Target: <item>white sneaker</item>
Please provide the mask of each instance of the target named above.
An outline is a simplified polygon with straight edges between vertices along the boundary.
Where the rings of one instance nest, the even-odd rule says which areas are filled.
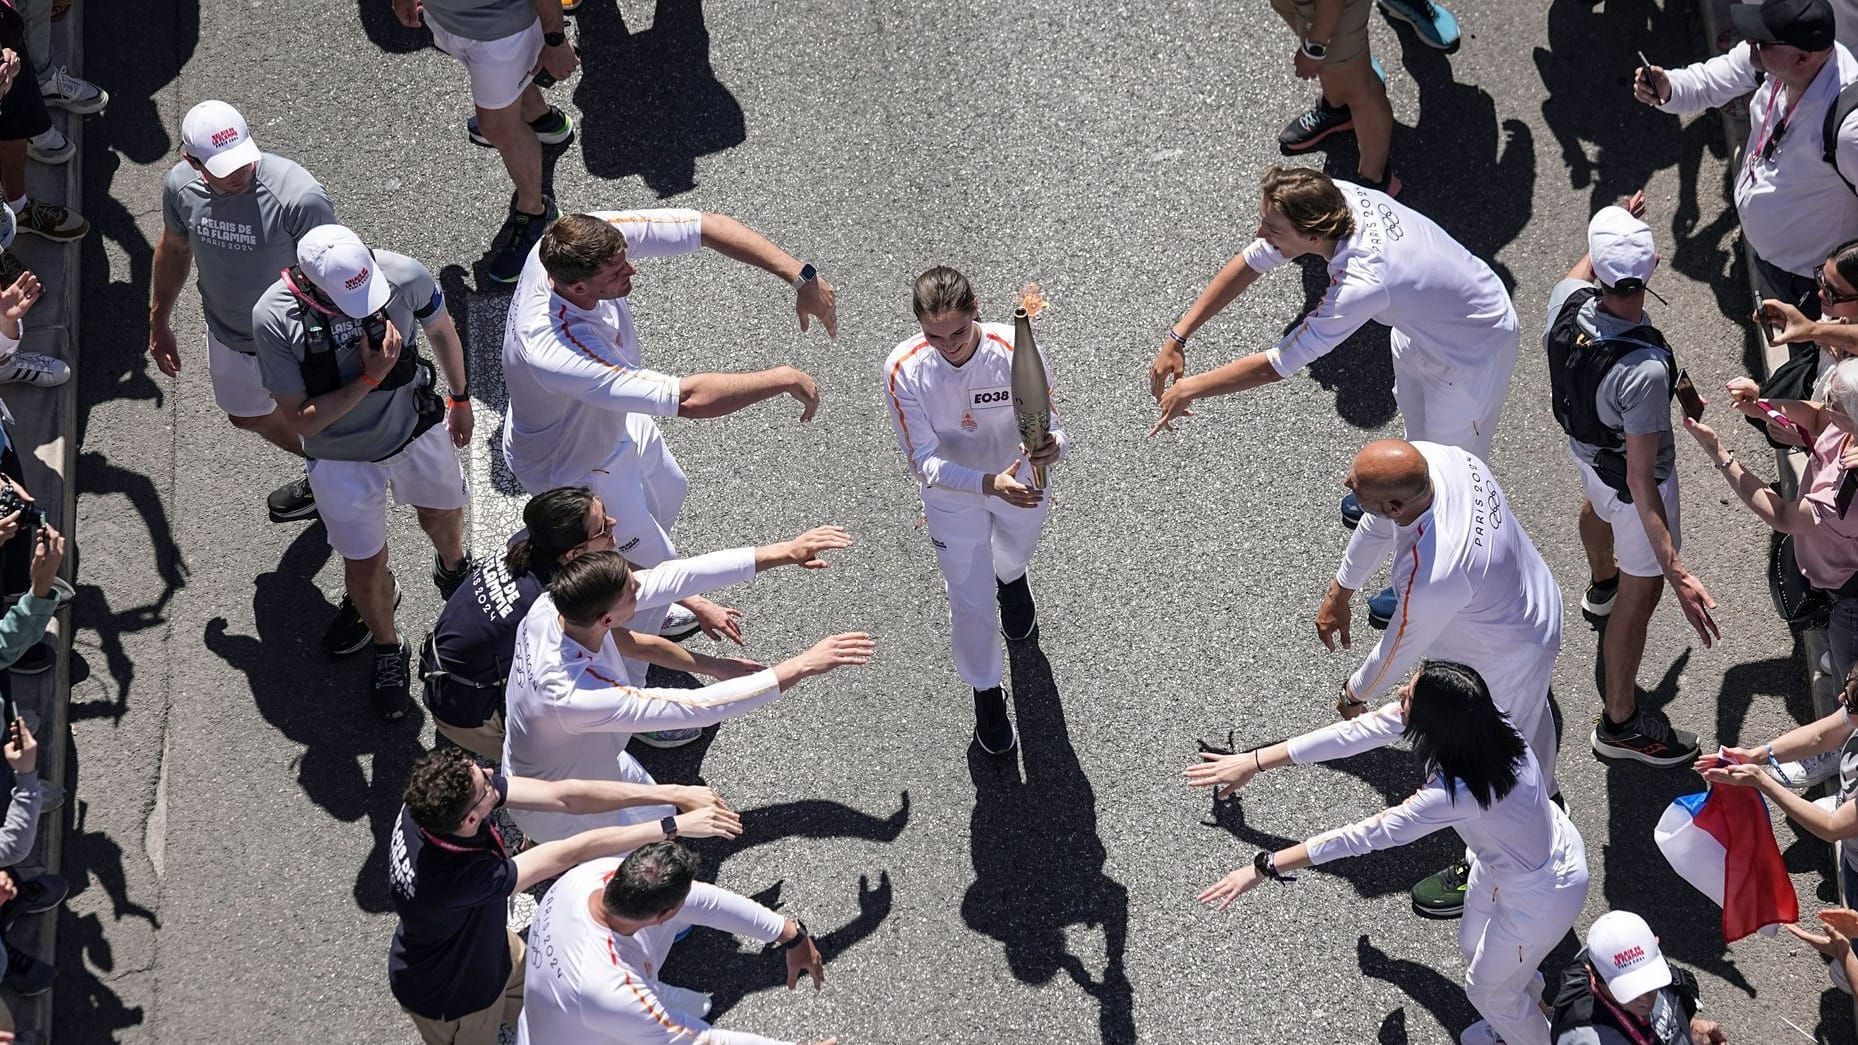
[[[101,111],[108,105],[109,95],[93,83],[68,73],[65,67],[60,66],[54,69],[50,75],[39,83],[42,96],[46,105],[81,114],[93,114]]]
[[[19,352],[0,362],[0,384],[13,383],[23,383],[44,387],[54,387],[65,383],[71,375],[68,365],[63,360],[40,354]]]
[[[712,1007],[711,996],[697,991],[661,983],[657,987],[656,992],[660,1000],[666,1007],[700,1019],[708,1016]]]
[[[1797,789],[1806,788],[1836,776],[1840,768],[1840,751],[1832,751],[1806,757],[1797,761],[1782,762],[1777,766],[1770,762],[1767,767],[1769,774],[1784,785]]]
[[[68,162],[75,154],[75,146],[54,125],[43,132],[28,139],[28,155],[32,160],[49,165],[56,165]]]
[[[660,637],[676,641],[681,641],[697,633],[700,629],[697,618],[692,612],[681,605],[673,604],[667,612],[659,631]]]
[[[1468,1027],[1460,1036],[1460,1045],[1504,1045],[1503,1041],[1492,1028],[1487,1020],[1479,1020]]]

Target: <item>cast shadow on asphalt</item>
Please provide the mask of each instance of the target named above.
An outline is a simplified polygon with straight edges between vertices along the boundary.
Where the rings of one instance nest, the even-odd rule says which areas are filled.
[[[746,809],[732,800],[731,805],[742,813],[743,833],[734,840],[694,840],[688,843],[700,856],[699,880],[718,881],[722,863],[735,851],[794,838],[853,838],[882,844],[894,841],[906,827],[911,814],[910,795],[903,791],[896,813],[881,818],[831,800],[800,800]],[[711,993],[711,1018],[719,1017],[747,995],[784,985],[781,964],[770,960],[763,950],[723,933],[702,929],[675,947],[664,968],[665,981]],[[874,933],[891,911],[893,894],[887,871],[880,871],[875,886],[868,875],[859,875],[857,917],[830,931],[810,925],[822,955],[828,963]],[[719,727],[709,727],[697,741],[676,748],[658,749],[634,742],[629,748],[658,782],[704,784],[700,769]],[[663,688],[697,688],[701,683],[690,674],[650,667],[646,685]],[[758,902],[779,910],[781,881],[751,895]]]
[[[320,521],[303,529],[273,569],[256,577],[252,608],[256,636],[233,635],[224,617],[211,618],[204,629],[205,648],[245,675],[256,708],[279,733],[303,747],[297,766],[299,783],[306,796],[339,822],[368,821],[374,845],[356,876],[353,892],[358,908],[373,914],[391,911],[387,873],[387,837],[397,823],[402,788],[414,762],[425,752],[418,738],[424,717],[417,709],[397,723],[379,722],[368,709],[362,692],[372,664],[367,656],[352,656],[340,663],[332,662],[320,651],[320,631],[337,610],[312,581],[331,553]],[[413,569],[403,587],[410,598],[437,598],[423,584],[424,570]]]
[[[118,970],[105,923],[97,914],[75,915],[68,905],[59,910],[57,1016],[60,1042],[108,1042],[117,1040],[117,1032],[141,1025],[147,1017],[143,1009],[127,1007],[104,979],[130,971]],[[89,802],[75,801],[75,823],[67,822],[62,873],[72,884],[74,896],[86,891],[94,880],[111,899],[113,924],[129,917],[143,919],[155,930],[162,928],[157,913],[128,899],[123,849],[105,833],[86,829]],[[74,755],[68,787],[71,795],[77,795],[78,769]],[[73,816],[70,804],[58,815]]]
[[[1132,986],[1123,967],[1129,919],[1126,888],[1103,872],[1107,853],[1098,831],[1094,791],[1071,744],[1060,695],[1048,660],[1034,641],[1010,644],[1011,688],[1020,746],[1013,757],[991,757],[971,743],[967,757],[977,796],[971,819],[971,855],[976,878],[964,896],[960,912],[968,927],[1002,943],[1008,967],[1021,983],[1045,985],[1062,972],[1098,1003],[1100,1040],[1117,1044],[1136,1041]],[[1104,968],[1095,976],[1082,957],[1067,949],[1066,928],[1075,925],[1103,930]]]
[[[716,77],[709,58],[710,42],[701,0],[658,0],[650,29],[631,33],[615,4],[604,1],[584,4],[576,18],[576,39],[583,65],[573,98],[583,117],[579,135],[587,172],[601,179],[639,178],[662,200],[696,188],[696,161],[701,157],[730,149],[746,140],[745,114],[734,96]]]

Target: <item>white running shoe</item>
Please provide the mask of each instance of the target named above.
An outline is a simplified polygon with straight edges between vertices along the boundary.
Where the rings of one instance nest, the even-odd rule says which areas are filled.
[[[1460,1036],[1460,1045],[1504,1045],[1503,1041],[1496,1033],[1488,1021],[1481,1019],[1468,1027]]]
[[[676,641],[681,641],[697,633],[700,629],[699,622],[693,613],[681,605],[673,604],[667,612],[659,631],[660,637]]]
[[[101,111],[107,106],[109,99],[108,93],[89,81],[69,73],[62,65],[54,69],[50,75],[38,84],[45,104],[79,114],[93,114]]]
[[[1768,773],[1782,784],[1792,788],[1803,789],[1837,776],[1840,768],[1840,752],[1836,750],[1805,757],[1797,761],[1782,762],[1777,766],[1771,762],[1767,766]]]
[[[43,387],[54,387],[64,383],[72,376],[68,366],[63,360],[40,354],[19,352],[0,362],[0,384],[13,383],[23,383]]]
[[[53,126],[43,132],[28,139],[28,155],[34,161],[48,165],[56,165],[68,162],[75,154],[75,145],[67,139],[57,127]]]

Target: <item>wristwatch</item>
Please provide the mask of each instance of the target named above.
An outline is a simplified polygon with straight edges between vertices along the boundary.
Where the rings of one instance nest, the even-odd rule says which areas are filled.
[[[450,394],[447,398],[449,402],[455,405],[469,405],[471,401],[471,395],[468,383],[464,388]]]
[[[804,263],[797,278],[792,283],[793,288],[797,291],[802,289],[809,283],[816,279],[818,274],[814,265],[810,263]]]
[[[665,836],[665,840],[672,840],[678,835],[678,828],[675,816],[668,815],[661,819],[660,824]]]
[[[809,930],[803,921],[796,918],[795,924],[798,930],[792,939],[780,945],[783,951],[794,949],[810,938]]]
[[[1314,60],[1325,60],[1329,47],[1328,43],[1308,39],[1303,39],[1300,44],[1300,50],[1306,56]]]
[[[561,46],[567,42],[566,32],[560,31],[545,33],[544,38],[545,45],[550,47]]]

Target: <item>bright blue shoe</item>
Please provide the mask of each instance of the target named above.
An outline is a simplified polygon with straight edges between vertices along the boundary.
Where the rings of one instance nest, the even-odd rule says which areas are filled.
[[[1370,60],[1372,70],[1380,81],[1385,85],[1387,81],[1387,78],[1383,67],[1378,57],[1371,56]]]
[[[1369,613],[1369,622],[1372,627],[1379,630],[1386,630],[1397,607],[1397,597],[1393,587],[1388,587],[1369,598],[1367,602]]]
[[[1365,513],[1356,496],[1352,491],[1342,497],[1340,509],[1343,525],[1350,530],[1356,529]]]
[[[1379,7],[1385,15],[1408,22],[1423,42],[1434,48],[1450,52],[1457,51],[1461,41],[1457,19],[1448,9],[1430,0],[1379,0]]]

